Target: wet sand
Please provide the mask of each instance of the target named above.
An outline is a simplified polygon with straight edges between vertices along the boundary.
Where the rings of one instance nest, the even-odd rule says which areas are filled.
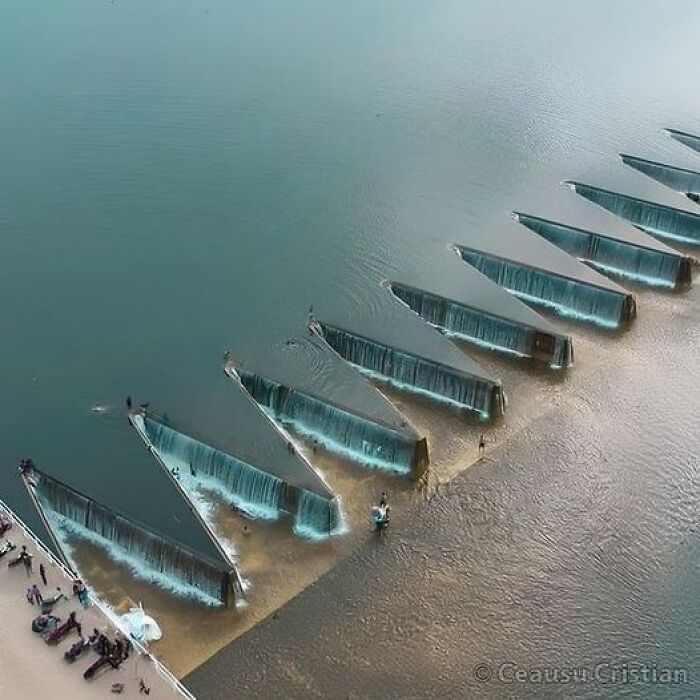
[[[428,490],[394,492],[394,522],[381,538],[362,527],[353,531],[354,552],[290,603],[186,677],[186,683],[202,698],[246,697],[367,698],[562,697],[658,697],[659,687],[639,683],[604,685],[590,681],[573,685],[511,684],[497,677],[502,664],[512,662],[521,667],[640,663],[689,667],[691,685],[663,686],[664,697],[689,697],[699,691],[695,624],[680,611],[663,609],[683,554],[693,541],[698,499],[697,464],[700,442],[694,419],[698,412],[698,369],[689,362],[699,351],[697,289],[682,296],[637,290],[641,316],[628,332],[614,334],[572,325],[576,343],[576,367],[559,377],[491,357],[510,392],[510,407],[505,419],[484,432],[491,441],[486,459],[473,464],[479,425],[459,426],[456,417],[401,396],[398,402],[417,424],[429,430],[435,460]],[[685,658],[666,641],[674,624],[689,641]],[[486,663],[491,680],[476,681],[473,668]]]

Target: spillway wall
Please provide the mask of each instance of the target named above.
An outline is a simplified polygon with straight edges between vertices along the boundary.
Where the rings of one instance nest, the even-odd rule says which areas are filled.
[[[667,132],[670,136],[681,143],[698,152],[700,152],[700,137],[698,136],[676,130],[668,129]]]
[[[535,358],[557,367],[566,367],[571,365],[573,357],[571,340],[569,336],[549,333],[496,316],[487,314],[479,310],[427,292],[392,282],[391,291],[402,301],[429,323],[466,341],[519,356]]]
[[[144,418],[144,429],[148,440],[165,460],[170,456],[190,470],[196,476],[205,476],[220,485],[219,493],[225,496],[234,507],[253,518],[277,519],[282,511],[297,515],[299,503],[308,492],[284,481],[273,475],[171,428],[156,420]],[[309,529],[316,525],[326,535],[331,534],[340,518],[338,500],[318,497],[319,501],[323,501],[325,505],[317,504],[316,519],[307,523]],[[325,508],[325,516],[320,517],[319,512]]]
[[[692,244],[700,244],[700,216],[689,212],[625,195],[578,183],[570,183],[571,187],[580,195],[647,232],[660,238]]]
[[[295,533],[303,537],[314,539],[323,539],[330,533],[338,533],[343,526],[341,513],[337,498],[330,500],[323,498],[318,495],[305,490],[299,490],[297,496],[297,504],[294,523]]]
[[[627,155],[620,154],[624,163],[660,183],[680,193],[698,195],[700,191],[700,173],[693,171]]]
[[[219,565],[151,531],[57,481],[41,475],[38,482],[37,493],[40,502],[47,514],[49,523],[57,523],[79,538],[84,538],[103,548],[118,560],[125,561],[138,574],[157,583],[170,578],[175,579],[176,583],[168,582],[165,586],[174,592],[189,595],[194,590],[201,593],[200,600],[227,604],[232,594],[232,570],[224,565]]]
[[[424,395],[460,408],[478,412],[485,418],[501,415],[504,408],[504,400],[500,385],[417,356],[332,326],[322,323],[325,340],[343,358],[377,378],[393,385],[400,389]]]
[[[679,289],[686,287],[691,283],[691,264],[690,259],[679,254],[676,255],[613,239],[591,232],[522,214],[516,214],[518,221],[527,227],[572,255],[604,271],[645,284]]]
[[[276,420],[309,437],[322,443],[327,449],[370,466],[402,473],[408,473],[415,469],[421,471],[426,467],[427,457],[424,439],[403,434],[394,429],[344,410],[330,403],[242,369],[235,368],[241,383],[257,402],[268,409]]]
[[[583,283],[551,272],[493,256],[460,246],[459,250],[463,259],[491,279],[522,299],[553,309],[561,315],[607,327],[615,328],[633,318],[636,312],[634,301],[630,295]]]
[[[283,506],[283,481],[230,455],[211,447],[153,419],[146,417],[143,422],[147,439],[159,453],[165,457],[173,457],[196,474],[202,474],[213,479],[220,484],[232,505],[252,517],[271,519],[277,518]]]

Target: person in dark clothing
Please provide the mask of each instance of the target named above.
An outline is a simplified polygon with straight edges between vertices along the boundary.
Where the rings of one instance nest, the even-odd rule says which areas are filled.
[[[379,502],[379,507],[382,508],[386,508],[388,504],[388,497],[386,492],[382,492],[381,495]]]
[[[126,399],[126,405],[128,410],[131,410],[132,406],[132,400],[131,396],[127,396]]]
[[[41,564],[40,562],[39,570],[40,576],[45,587],[47,584],[47,580],[45,568],[43,561]]]
[[[31,588],[31,592],[34,599],[37,605],[41,605],[43,602],[43,597],[39,589],[35,583]]]
[[[478,447],[479,455],[484,455],[485,451],[485,439],[483,434],[481,434],[479,439],[479,443]]]
[[[28,577],[30,577],[32,573],[32,556],[27,550],[26,546],[23,545],[21,554],[20,555],[23,564]]]

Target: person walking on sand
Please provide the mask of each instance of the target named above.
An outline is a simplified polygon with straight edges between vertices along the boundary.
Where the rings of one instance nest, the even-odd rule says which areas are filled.
[[[45,567],[43,563],[44,562],[40,563],[39,570],[40,576],[44,585],[44,586],[48,586]]]
[[[485,453],[485,441],[484,434],[481,434],[479,438],[478,451],[480,456],[483,456]]]
[[[26,598],[29,604],[34,604],[34,598],[33,589],[31,586],[29,589],[28,587],[26,594]]]
[[[35,583],[31,589],[32,596],[35,601],[37,605],[41,606],[43,602],[43,597],[37,585]]]
[[[23,546],[20,556],[21,559],[28,577],[30,577],[32,573],[32,556],[27,550],[26,546]]]

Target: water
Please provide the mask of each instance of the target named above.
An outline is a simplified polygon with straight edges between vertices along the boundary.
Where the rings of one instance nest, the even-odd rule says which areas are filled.
[[[492,415],[499,415],[503,410],[500,386],[489,381],[425,359],[421,357],[349,332],[324,324],[323,334],[330,347],[351,364],[371,377],[409,392],[426,396],[459,409],[465,409],[478,412],[486,418]]]
[[[29,454],[43,467],[100,497],[119,497],[137,513],[168,508],[154,500],[144,449],[120,412],[94,413],[92,405],[122,406],[127,393],[153,400],[162,408],[187,404],[197,425],[206,426],[216,417],[208,399],[223,349],[281,343],[304,325],[309,304],[325,300],[341,317],[382,316],[387,292],[380,282],[411,273],[417,286],[437,273],[450,245],[476,236],[504,240],[528,233],[507,217],[513,209],[597,232],[621,226],[608,213],[559,186],[567,178],[621,191],[627,182],[650,199],[683,207],[688,201],[620,163],[620,151],[698,171],[697,153],[661,133],[667,126],[699,134],[700,99],[687,70],[698,62],[696,31],[700,8],[681,2],[559,3],[404,1],[339,3],[319,0],[209,3],[63,0],[39,9],[30,3],[4,3],[0,9],[0,237],[3,417],[0,438],[4,464],[0,490],[11,506],[25,507],[13,464]],[[694,466],[670,461],[663,466],[667,485],[642,502],[623,490],[615,506],[630,519],[627,533],[634,537],[636,520],[653,508],[659,547],[646,553],[654,566],[673,565],[679,579],[665,604],[691,621],[700,617],[695,599],[687,594],[695,574],[691,551],[662,536],[694,516]],[[574,478],[568,486],[580,522],[588,522],[585,500],[599,482],[619,477],[627,487],[659,461],[642,451],[630,465],[622,456],[590,474],[587,490]],[[631,408],[641,427],[652,416],[682,441],[694,428],[652,404],[639,415],[633,393],[624,405],[606,404],[596,421]],[[679,402],[685,415],[698,415],[692,379],[681,394],[655,383],[659,404]],[[634,636],[633,619],[644,610],[636,598],[616,634]],[[669,369],[651,359],[629,372],[628,381]],[[683,303],[667,308],[692,330],[699,319]],[[663,349],[663,332],[650,327],[637,343]],[[584,629],[598,613],[589,600],[574,628]],[[688,638],[669,622],[668,643],[682,649]],[[537,523],[538,508],[558,508],[550,498],[523,506]],[[105,465],[126,484],[117,493],[101,468]],[[532,486],[549,466],[535,462]],[[565,588],[566,574],[555,569],[558,585]]]
[[[460,247],[460,253],[464,260],[504,287],[513,294],[532,303],[553,309],[563,316],[597,324],[604,327],[615,328],[625,321],[629,320],[629,316],[625,313],[627,297],[624,293],[619,293],[583,284],[548,272],[526,267],[504,260],[487,256],[475,251]]]
[[[154,420],[147,418],[142,423],[145,436],[167,465],[172,469],[178,469],[196,478],[206,478],[217,484],[219,490],[234,507],[243,511],[253,517],[275,519],[279,516],[282,498],[283,482],[279,479],[231,456],[187,436]]]
[[[629,245],[621,241],[608,238],[598,233],[586,231],[518,213],[517,218],[519,222],[578,258],[585,261],[604,273],[614,275],[630,281],[655,287],[677,288],[681,289],[689,284],[691,272],[689,260],[670,250]]]
[[[285,387],[276,382],[239,369],[238,376],[246,389],[276,420],[308,438],[321,444],[330,451],[372,467],[407,474],[420,458],[417,434],[408,428],[401,430],[369,420],[300,392]]]
[[[571,187],[577,193],[604,208],[627,220],[631,223],[654,236],[670,241],[697,245],[700,241],[700,215],[692,212],[686,212],[670,207],[580,183],[571,183]]]
[[[483,347],[489,348],[519,357],[534,357],[560,367],[570,366],[572,359],[570,339],[557,335],[539,333],[534,329],[525,325],[518,325],[501,318],[488,315],[474,309],[445,300],[422,291],[392,283],[392,292],[429,323],[456,337]]]
[[[223,560],[207,560],[193,552],[184,550],[159,534],[150,531],[55,481],[44,475],[38,475],[37,494],[47,518],[64,542],[64,548],[70,551],[70,537],[89,541],[107,551],[115,561],[126,564],[134,576],[148,580],[178,595],[194,598],[209,605],[221,605],[227,601],[231,584],[229,577],[230,565]]]

